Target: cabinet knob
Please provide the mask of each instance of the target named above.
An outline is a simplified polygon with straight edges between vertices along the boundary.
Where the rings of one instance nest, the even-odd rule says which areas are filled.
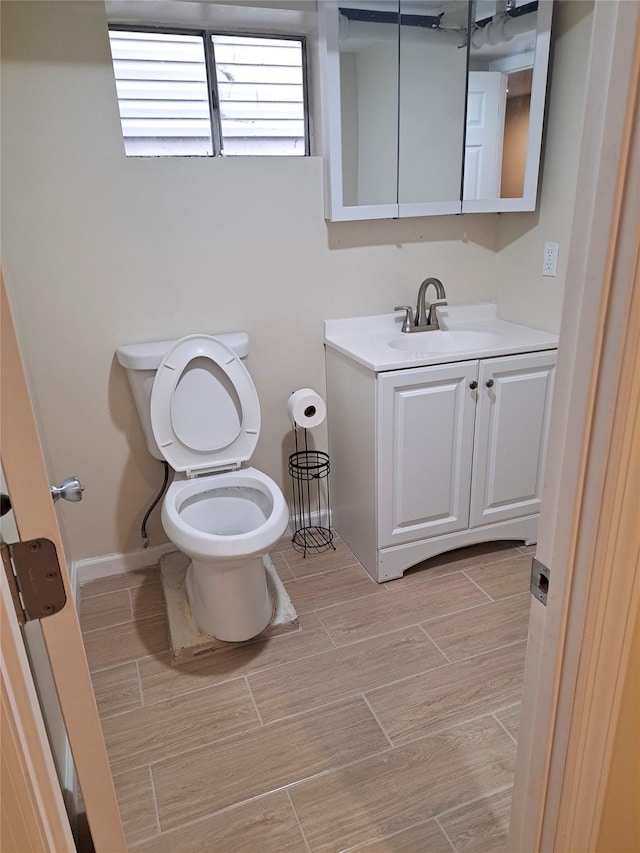
[[[472,391],[473,390],[477,389],[478,385],[478,382],[476,381],[471,381],[469,385],[469,387]]]
[[[489,388],[493,387],[494,383],[494,379],[490,379],[486,381],[486,387]]]

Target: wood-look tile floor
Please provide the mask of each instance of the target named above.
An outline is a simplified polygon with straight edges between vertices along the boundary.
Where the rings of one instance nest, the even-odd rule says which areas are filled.
[[[86,583],[81,587],[80,619],[129,849],[143,853],[323,853],[336,850],[381,853],[498,852],[506,842],[528,623],[530,549],[503,542],[476,546],[430,559],[398,580],[376,585],[340,539],[335,551],[301,556],[284,539],[270,555],[300,616],[300,630],[262,641],[224,648],[175,667],[169,657],[159,576],[155,567]]]

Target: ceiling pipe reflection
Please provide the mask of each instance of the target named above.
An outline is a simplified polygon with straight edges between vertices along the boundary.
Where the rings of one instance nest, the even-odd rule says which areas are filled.
[[[339,17],[339,44],[349,52],[357,52],[375,42],[396,40],[399,26],[398,16],[391,13],[349,9],[343,8]],[[516,36],[528,33],[534,38],[536,34],[536,8],[531,13],[514,16],[509,10],[509,0],[497,0],[496,13],[491,19],[475,24],[472,28],[471,47],[478,50],[485,46],[493,46],[509,42]],[[437,24],[406,25],[402,20],[403,40],[418,42],[436,41],[440,43],[447,42],[463,48],[466,44],[467,27],[458,25],[460,11],[452,9],[433,19]],[[411,19],[426,16],[404,16]]]
[[[471,43],[472,48],[479,49],[486,45],[495,45],[509,41],[517,35],[530,33],[535,36],[537,19],[535,14],[523,15],[514,18],[505,11],[503,11],[493,17],[490,22],[482,26],[477,26],[472,30]]]
[[[355,52],[366,47],[370,47],[372,43],[384,41],[396,41],[398,37],[398,24],[352,20],[343,15],[339,15],[339,42],[340,46],[350,52]],[[464,47],[466,43],[466,28],[443,28],[402,27],[402,37],[404,41],[449,43],[459,47]]]

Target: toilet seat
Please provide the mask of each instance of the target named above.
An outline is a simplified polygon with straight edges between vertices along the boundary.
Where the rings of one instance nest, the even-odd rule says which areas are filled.
[[[166,354],[158,368],[151,393],[150,412],[153,434],[161,453],[174,470],[193,476],[203,473],[234,469],[252,456],[259,438],[260,424],[260,408],[256,388],[245,366],[232,350],[215,337],[204,335],[192,335],[180,339]]]
[[[162,505],[162,522],[165,532],[180,551],[197,560],[226,559],[240,559],[266,553],[285,532],[288,522],[288,507],[282,492],[274,481],[264,473],[250,466],[236,471],[226,471],[197,479],[176,479],[169,487]],[[251,493],[258,497],[260,492],[264,500],[263,506],[264,518],[260,523],[247,525],[241,532],[214,532],[193,524],[183,511],[192,502],[208,501],[229,490],[236,492],[240,498],[246,497],[251,499]],[[215,517],[211,515],[211,522],[215,525]]]

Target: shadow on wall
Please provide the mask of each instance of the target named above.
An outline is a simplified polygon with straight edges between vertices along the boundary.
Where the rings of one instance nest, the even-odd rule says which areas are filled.
[[[345,249],[361,247],[393,245],[400,249],[405,244],[450,242],[459,243],[472,243],[497,252],[498,246],[500,214],[469,214],[463,215],[357,221],[349,222],[327,222],[328,248],[333,249]]]
[[[114,356],[110,370],[108,388],[109,408],[112,424],[124,437],[128,450],[117,495],[116,521],[118,541],[118,551],[124,553],[140,550],[142,546],[140,527],[145,513],[162,486],[164,471],[162,464],[149,453],[125,372]],[[151,547],[168,541],[160,521],[160,503],[154,510],[147,524],[147,531]]]
[[[23,62],[68,65],[70,60],[68,48],[69,40],[68,18],[66,12],[73,10],[74,31],[73,36],[73,60],[74,64],[101,65],[111,66],[111,61],[106,20],[96,16],[94,0],[58,0],[62,15],[49,14],[50,3],[45,0],[34,0],[28,3],[2,3],[1,15],[11,19],[15,16],[36,19],[46,14],[46,26],[29,27],[30,39],[15,39],[3,38],[2,47],[3,60],[10,62]],[[99,34],[103,49],[103,54],[96,54],[96,22],[100,29]]]

